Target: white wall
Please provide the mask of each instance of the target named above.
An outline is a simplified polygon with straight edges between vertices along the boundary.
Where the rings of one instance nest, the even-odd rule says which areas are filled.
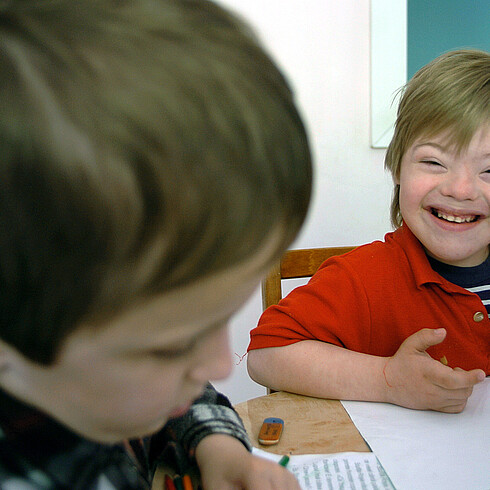
[[[289,78],[309,132],[315,163],[315,182],[314,197],[307,222],[292,248],[361,244],[383,237],[391,228],[389,222],[389,207],[392,185],[390,176],[383,171],[384,150],[370,148],[370,0],[219,0],[225,5],[242,14],[255,28],[266,47]],[[231,377],[214,385],[235,403],[265,394],[265,389],[251,380],[246,372],[246,359],[239,363],[240,357],[244,355],[249,341],[249,332],[256,324],[262,311],[259,290],[231,321],[231,343],[237,364]]]

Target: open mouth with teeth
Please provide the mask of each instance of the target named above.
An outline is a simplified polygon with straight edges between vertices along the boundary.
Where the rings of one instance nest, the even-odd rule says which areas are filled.
[[[432,208],[431,211],[433,215],[442,220],[454,223],[471,223],[475,222],[479,219],[480,215],[466,215],[458,216],[442,212],[442,211]]]

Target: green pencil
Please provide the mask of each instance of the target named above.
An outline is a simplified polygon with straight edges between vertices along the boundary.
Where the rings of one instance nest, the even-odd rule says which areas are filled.
[[[284,455],[279,461],[279,465],[286,467],[288,463],[290,458],[289,455]]]

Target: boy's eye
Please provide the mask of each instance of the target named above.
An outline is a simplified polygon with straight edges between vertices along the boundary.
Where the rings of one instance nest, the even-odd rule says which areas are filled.
[[[183,339],[181,343],[176,342],[168,346],[155,348],[148,351],[148,355],[159,360],[167,360],[178,359],[186,356],[192,354],[199,344],[204,341],[210,335],[214,332],[225,327],[228,321],[228,317],[210,325],[192,338]]]
[[[421,160],[421,164],[423,164],[428,171],[432,171],[439,172],[446,168],[443,164],[438,161],[434,160]]]
[[[160,359],[177,359],[185,356],[192,352],[197,342],[193,341],[191,342],[180,346],[164,348],[159,348],[151,350],[150,353],[151,356]]]

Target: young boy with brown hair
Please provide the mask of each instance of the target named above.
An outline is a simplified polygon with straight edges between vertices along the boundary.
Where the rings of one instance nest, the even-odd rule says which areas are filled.
[[[490,53],[473,50],[463,50],[444,54],[423,68],[408,82],[400,102],[394,135],[384,160],[394,179],[392,218],[396,231],[386,235],[385,240],[362,246],[347,254],[326,261],[308,284],[293,291],[277,305],[266,310],[251,335],[248,358],[249,373],[254,380],[271,388],[327,398],[388,402],[411,408],[455,412],[463,410],[475,384],[490,374],[490,264],[489,253],[490,231]]]
[[[157,463],[176,460],[180,467],[198,463],[204,489],[299,489],[294,476],[278,465],[253,456],[243,425],[226,399],[207,383],[230,374],[231,365],[226,322],[254,290],[265,272],[293,239],[306,215],[311,189],[311,162],[305,131],[284,78],[243,23],[212,2],[196,0],[57,0],[49,1],[21,0],[0,5],[0,269],[0,488],[43,489],[148,489]]]

